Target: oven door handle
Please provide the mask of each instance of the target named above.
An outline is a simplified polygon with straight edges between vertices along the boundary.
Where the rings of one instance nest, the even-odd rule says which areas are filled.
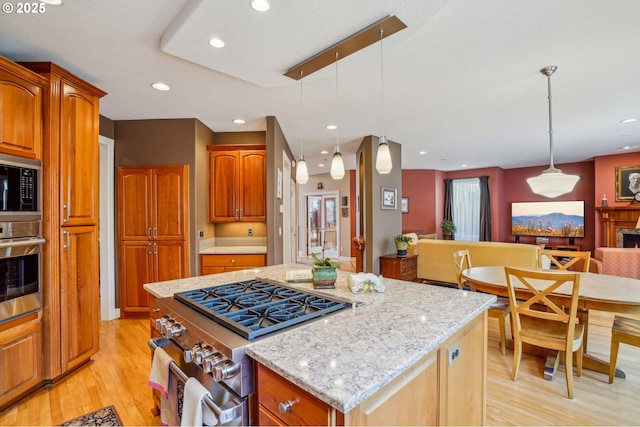
[[[219,424],[225,424],[237,418],[242,417],[242,403],[233,399],[223,404],[222,407],[218,406],[209,396],[205,396],[203,401],[216,416],[218,419]],[[157,348],[165,346],[169,341],[167,338],[162,337],[157,337],[149,340],[148,345],[154,352]],[[174,361],[169,364],[169,369],[180,378],[180,380],[186,383],[189,377],[184,373]]]

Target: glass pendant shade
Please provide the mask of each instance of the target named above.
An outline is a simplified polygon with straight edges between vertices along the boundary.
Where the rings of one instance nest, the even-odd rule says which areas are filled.
[[[391,156],[388,144],[386,139],[384,136],[380,138],[380,140],[377,151],[376,160],[376,170],[381,174],[387,174],[391,172],[392,168],[392,163]]]
[[[296,168],[296,182],[299,184],[305,184],[308,182],[309,178],[308,170],[306,162],[301,154],[300,158],[297,163]]]
[[[557,66],[548,66],[539,71],[547,76],[548,86],[549,132],[549,136],[550,166],[539,175],[535,177],[528,178],[527,182],[533,193],[549,198],[554,198],[572,191],[579,179],[580,176],[564,174],[561,170],[554,167],[553,156],[553,138],[552,119],[551,96],[551,89],[550,76],[557,70]]]
[[[333,156],[331,165],[331,169],[330,173],[332,178],[338,180],[336,179],[341,179],[345,176],[345,171],[343,157],[340,151],[336,150]]]

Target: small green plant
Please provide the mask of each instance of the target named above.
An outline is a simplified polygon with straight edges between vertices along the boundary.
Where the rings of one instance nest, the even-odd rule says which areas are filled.
[[[314,261],[312,265],[314,266],[323,267],[330,267],[335,268],[333,269],[339,268],[339,263],[331,261],[330,258],[320,259],[315,253],[311,253],[312,257]]]
[[[410,244],[412,240],[411,237],[403,235],[397,235],[394,237],[394,241],[397,242],[404,242],[408,244]]]
[[[444,219],[441,223],[441,228],[443,232],[443,234],[453,234],[455,233],[457,228],[454,222],[450,220],[446,219]]]

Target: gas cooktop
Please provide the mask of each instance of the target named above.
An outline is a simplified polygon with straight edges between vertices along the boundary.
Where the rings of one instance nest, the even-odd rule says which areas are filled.
[[[323,295],[313,294],[302,290],[290,288],[261,279],[231,283],[173,294],[174,298],[220,324],[232,330],[246,339],[251,340],[263,335],[347,308],[350,303]]]

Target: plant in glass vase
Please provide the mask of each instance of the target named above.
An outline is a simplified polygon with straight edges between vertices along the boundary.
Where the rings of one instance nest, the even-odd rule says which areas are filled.
[[[335,282],[337,278],[337,274],[336,269],[339,268],[339,263],[331,261],[329,257],[323,259],[312,253],[312,257],[314,261],[312,265],[312,271],[313,285],[315,289],[331,289],[335,288]]]

